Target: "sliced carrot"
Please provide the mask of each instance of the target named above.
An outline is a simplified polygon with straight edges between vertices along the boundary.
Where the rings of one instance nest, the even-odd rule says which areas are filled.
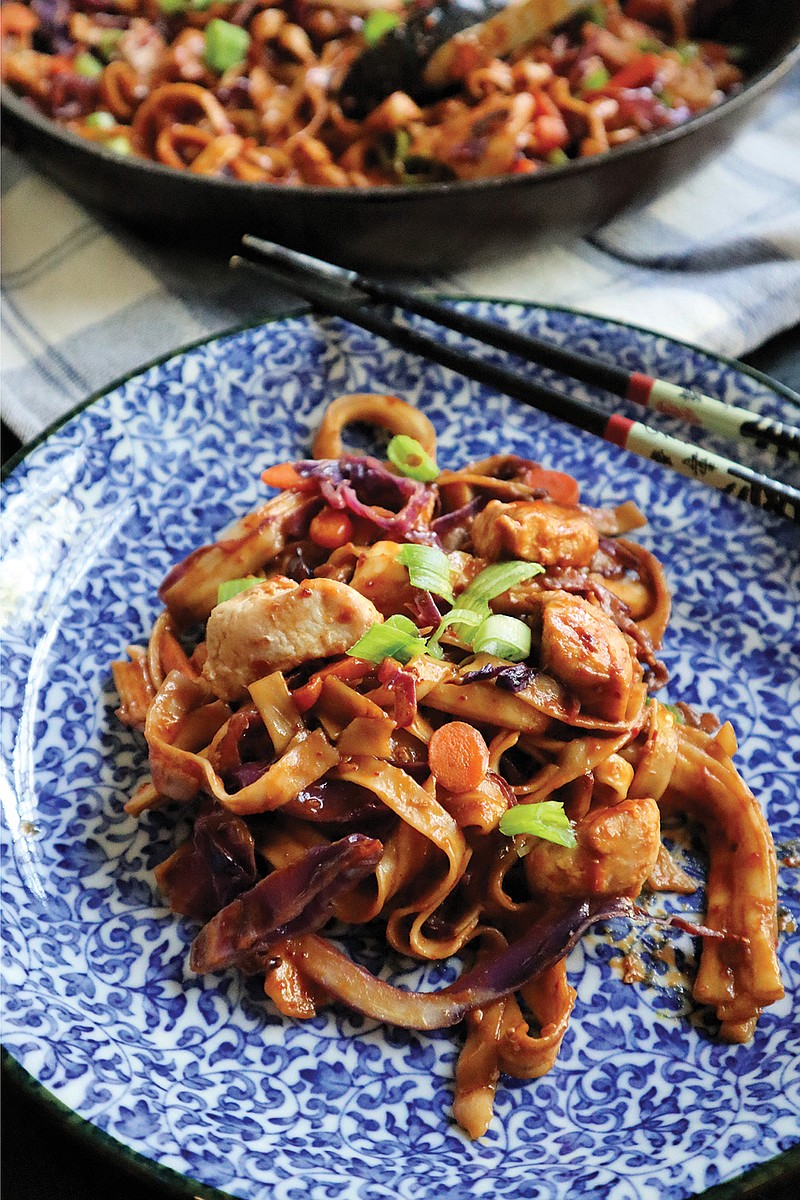
[[[262,481],[269,486],[282,490],[291,489],[308,492],[316,490],[318,482],[314,479],[301,476],[292,463],[285,463],[275,465],[265,470],[261,476]]]
[[[651,86],[664,67],[664,61],[660,55],[652,53],[645,53],[633,59],[612,76],[603,87],[603,91],[616,88],[635,88],[647,86]]]
[[[353,539],[353,525],[348,515],[326,506],[322,511],[315,516],[311,522],[309,532],[311,539],[321,547],[333,550],[342,546]]]
[[[489,767],[489,754],[487,744],[479,731],[465,722],[452,721],[435,731],[428,746],[428,758],[431,771],[438,783],[451,792],[458,793],[469,791],[478,786],[485,777]]]
[[[292,697],[301,714],[313,706],[319,698],[325,678],[332,676],[344,681],[354,682],[364,677],[374,669],[372,664],[360,659],[352,657],[347,657],[323,668],[312,676],[306,684],[292,692]]]
[[[578,504],[579,497],[579,486],[576,480],[568,474],[539,467],[534,467],[525,472],[524,482],[532,487],[546,490],[554,502],[570,505]]]

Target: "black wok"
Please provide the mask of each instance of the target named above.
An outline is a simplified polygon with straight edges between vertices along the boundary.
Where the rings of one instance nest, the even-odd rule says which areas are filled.
[[[543,235],[591,231],[627,206],[643,202],[677,183],[718,152],[756,115],[768,96],[800,58],[800,0],[734,0],[702,33],[748,49],[747,77],[742,90],[681,126],[647,136],[602,155],[543,169],[531,175],[425,185],[362,189],[281,186],[194,175],[138,159],[122,158],[68,132],[36,113],[27,102],[3,87],[4,133],[54,180],[79,199],[151,233],[186,237],[194,244],[232,244],[246,231],[364,270],[442,270],[507,254]]]

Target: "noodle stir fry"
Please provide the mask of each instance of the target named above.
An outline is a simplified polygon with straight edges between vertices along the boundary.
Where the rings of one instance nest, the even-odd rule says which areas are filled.
[[[706,927],[680,924],[704,939],[694,998],[715,1009],[724,1040],[750,1040],[761,1010],[783,996],[776,956],[776,858],[759,804],[733,767],[736,740],[730,724],[654,698],[667,676],[657,656],[671,605],[661,565],[626,534],[645,522],[635,504],[600,510],[581,503],[574,478],[514,455],[498,455],[455,471],[438,468],[434,428],[423,414],[393,396],[341,396],[325,413],[311,459],[270,467],[262,478],[280,492],[171,570],[158,593],[165,604],[148,644],[113,665],[122,721],[145,733],[152,776],[126,805],[132,815],[171,803],[193,807],[193,834],[155,872],[173,910],[203,922],[190,956],[197,973],[235,968],[264,978],[264,991],[284,1015],[305,1020],[333,1001],[400,1027],[434,1029],[465,1022],[466,1036],[456,1069],[454,1117],[472,1138],[487,1132],[500,1074],[536,1079],[553,1067],[576,995],[566,976],[565,956],[593,921],[643,915],[632,902],[644,890],[691,892],[696,887],[661,843],[662,820],[682,813],[705,828],[710,860]],[[333,918],[351,927],[375,923],[390,950],[426,963],[472,955],[475,964],[441,992],[408,992],[373,977],[322,932]],[[341,430],[355,420],[389,429],[388,463],[343,453]]]
[[[739,84],[741,76],[726,46],[688,40],[685,0],[598,0],[551,34],[500,59],[486,52],[444,99],[422,105],[398,90],[356,117],[340,100],[339,89],[355,59],[408,12],[400,0],[32,0],[26,3],[2,3],[3,79],[63,127],[120,155],[133,155],[183,170],[244,181],[337,187],[362,187],[474,179],[528,173],[575,158],[598,154],[655,130],[673,127],[715,104]]]

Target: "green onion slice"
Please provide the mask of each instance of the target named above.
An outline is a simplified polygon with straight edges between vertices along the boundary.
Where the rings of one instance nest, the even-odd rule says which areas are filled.
[[[438,476],[439,470],[437,465],[417,440],[407,435],[397,435],[390,440],[387,449],[387,458],[397,469],[402,474],[419,482],[430,482]]]
[[[85,124],[91,128],[104,129],[116,128],[117,121],[113,114],[107,111],[99,110],[86,115]]]
[[[350,656],[357,657],[376,664],[389,657],[395,658],[402,663],[407,663],[412,658],[425,652],[426,648],[425,640],[421,638],[415,625],[407,618],[400,615],[389,617],[384,623],[373,625],[346,653]]]
[[[383,10],[375,10],[366,17],[362,29],[362,35],[365,42],[368,46],[373,46],[387,33],[399,24],[400,18],[398,14]]]
[[[555,148],[547,154],[547,162],[551,165],[557,166],[565,164],[569,161],[569,157],[563,149],[559,148]]]
[[[188,0],[157,0],[158,7],[165,15],[172,15],[180,13],[186,10],[189,6]]]
[[[446,553],[434,547],[406,543],[401,549],[396,560],[407,568],[411,585],[430,592],[453,604],[454,600],[451,581],[451,565]]]
[[[531,629],[526,623],[512,616],[494,614],[483,620],[472,637],[472,647],[475,653],[487,653],[511,662],[521,662],[529,657],[531,650]]]
[[[582,91],[585,92],[598,90],[604,87],[609,81],[611,77],[609,71],[604,67],[599,67],[587,75],[582,82]]]
[[[105,149],[120,155],[127,155],[133,153],[133,147],[129,138],[123,135],[119,135],[106,139],[99,144]]]
[[[459,607],[474,608],[480,604],[485,604],[520,583],[544,572],[545,568],[541,564],[517,560],[492,564],[481,572],[457,599]]]
[[[391,616],[385,621],[385,625],[402,630],[414,638],[419,638],[419,631],[417,627],[411,619],[401,614],[396,614]]]
[[[122,37],[122,30],[114,29],[105,29],[101,34],[97,49],[100,55],[107,61],[111,59],[117,50]]]
[[[518,804],[504,812],[499,824],[500,831],[508,837],[523,834],[535,836],[568,848],[573,848],[578,844],[573,825],[567,817],[562,803],[558,801],[544,801],[537,803]],[[524,856],[531,847],[518,847],[519,856]]]
[[[593,23],[602,27],[605,27],[607,23],[607,15],[606,10],[602,3],[592,3],[587,6],[587,18]]]
[[[225,581],[219,584],[218,589],[217,603],[220,604],[232,598],[242,592],[248,590],[255,585],[264,582],[263,577],[251,576]]]
[[[442,652],[438,642],[444,632],[451,626],[459,625],[463,631],[480,626],[483,616],[471,610],[457,606],[444,616],[434,633],[427,640],[427,652],[433,657],[442,658]],[[469,640],[459,631],[458,636],[463,640]]]
[[[687,63],[698,57],[700,53],[700,48],[697,43],[688,41],[679,44],[675,48],[682,63]]]
[[[457,600],[458,608],[469,610],[479,615],[482,620],[491,615],[488,606],[490,601],[521,582],[544,572],[544,567],[539,564],[516,560],[508,562],[496,563],[484,569],[460,595]],[[458,636],[464,637],[462,630],[455,629]]]
[[[206,25],[204,62],[213,70],[220,74],[245,62],[250,44],[250,35],[245,29],[219,18],[214,18]]]
[[[83,51],[77,55],[73,61],[72,66],[75,73],[88,78],[95,78],[102,74],[104,68],[102,63],[89,52]]]

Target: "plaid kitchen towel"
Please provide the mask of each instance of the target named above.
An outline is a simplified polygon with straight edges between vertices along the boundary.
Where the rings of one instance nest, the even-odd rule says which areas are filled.
[[[560,305],[638,324],[730,356],[742,354],[800,320],[800,70],[795,70],[770,100],[761,117],[709,166],[639,211],[615,219],[589,240],[572,239],[518,253],[513,260],[424,280],[439,290]],[[173,348],[294,306],[289,296],[229,270],[220,257],[158,245],[86,210],[33,170],[13,150],[3,150],[2,359],[0,369],[4,421],[26,442],[96,389]]]

